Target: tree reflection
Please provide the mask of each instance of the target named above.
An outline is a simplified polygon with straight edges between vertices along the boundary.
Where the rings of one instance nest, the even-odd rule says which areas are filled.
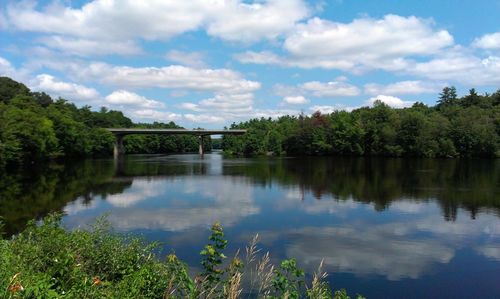
[[[429,159],[360,158],[324,158],[317,158],[277,159],[269,161],[268,159],[255,159],[253,164],[225,165],[224,170],[224,175],[244,175],[252,178],[254,183],[263,186],[276,182],[280,184],[302,188],[302,192],[309,191],[319,200],[326,195],[330,195],[339,200],[353,199],[358,202],[373,203],[376,210],[382,211],[388,208],[393,202],[403,199],[409,199],[421,202],[436,200],[442,208],[444,219],[449,220],[455,220],[459,207],[468,210],[472,218],[483,209],[490,209],[498,215],[500,210],[500,161],[494,160],[467,160],[451,159],[447,160]]]

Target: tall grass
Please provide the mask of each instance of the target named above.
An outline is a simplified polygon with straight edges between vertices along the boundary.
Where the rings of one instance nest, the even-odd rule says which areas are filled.
[[[322,271],[322,263],[310,282],[306,282],[304,272],[297,267],[297,262],[293,259],[284,260],[278,265],[272,265],[269,252],[262,254],[258,246],[258,234],[254,237],[246,248],[245,257],[241,260],[239,252],[232,258],[227,258],[223,252],[227,244],[222,227],[217,223],[212,226],[212,231],[208,243],[200,253],[203,271],[193,277],[189,274],[187,265],[174,254],[168,255],[164,260],[160,259],[158,243],[145,243],[140,237],[115,234],[105,221],[99,221],[89,230],[80,230],[68,231],[61,227],[61,215],[50,215],[38,224],[32,220],[23,232],[6,240],[0,238],[0,298],[230,298],[330,298],[341,299],[350,298],[344,290],[333,292],[325,281],[326,273]]]

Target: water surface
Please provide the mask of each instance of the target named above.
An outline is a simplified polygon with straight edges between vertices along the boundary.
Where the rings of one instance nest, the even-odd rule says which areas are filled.
[[[91,160],[69,165],[54,165],[45,170],[27,174],[5,175],[0,179],[0,215],[5,218],[7,232],[11,234],[21,230],[27,220],[41,217],[51,211],[64,211],[64,224],[69,228],[84,227],[101,215],[108,214],[108,219],[116,230],[144,234],[148,240],[158,240],[164,243],[166,253],[173,251],[196,269],[199,265],[199,252],[207,240],[209,226],[215,221],[221,222],[230,241],[228,255],[245,246],[257,232],[263,251],[270,251],[274,261],[293,256],[308,273],[312,273],[323,259],[329,275],[328,279],[333,286],[347,288],[350,294],[360,293],[370,298],[500,298],[500,160],[473,160],[324,158],[226,159],[218,154],[209,154],[202,159],[196,155],[148,156],[129,156],[119,163],[109,160]]]

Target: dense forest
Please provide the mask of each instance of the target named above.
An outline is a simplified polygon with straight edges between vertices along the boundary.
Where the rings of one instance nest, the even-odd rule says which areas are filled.
[[[429,107],[421,103],[415,103],[411,108],[395,109],[377,100],[373,107],[362,107],[351,112],[337,111],[330,114],[315,113],[310,116],[284,116],[275,120],[262,118],[231,125],[231,129],[245,128],[249,131],[243,137],[223,136],[222,146],[228,155],[288,155],[292,156],[327,155],[433,157],[500,157],[500,90],[492,94],[480,95],[472,88],[466,96],[459,98],[454,87],[447,87],[441,92],[436,106]]]
[[[9,165],[20,165],[48,159],[62,157],[79,158],[89,156],[100,156],[111,155],[114,141],[114,136],[103,128],[123,127],[152,128],[182,128],[173,122],[148,124],[134,123],[121,112],[102,108],[98,111],[92,111],[90,106],[84,106],[78,109],[73,103],[61,98],[55,100],[45,93],[41,92],[32,92],[23,84],[6,77],[0,77],[0,168]],[[170,136],[146,135],[142,136],[132,135],[124,138],[124,145],[127,153],[164,153],[198,151],[198,141],[196,136],[180,135]],[[210,138],[205,138],[207,144],[205,148],[210,149]]]

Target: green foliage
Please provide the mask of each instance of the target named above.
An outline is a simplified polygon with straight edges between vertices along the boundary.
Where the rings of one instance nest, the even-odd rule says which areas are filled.
[[[154,128],[182,128],[173,123],[135,124],[120,111],[109,110],[103,107],[98,111],[92,111],[90,105],[78,108],[73,104],[61,98],[54,101],[50,96],[42,92],[32,92],[22,84],[5,77],[0,77],[0,170],[8,165],[20,165],[29,162],[29,164],[54,157],[78,157],[111,155],[115,138],[111,133],[107,132],[104,128],[129,127]],[[151,136],[130,136],[125,139],[125,148],[128,153],[157,153],[190,152],[198,151],[198,141],[196,136]],[[211,140],[207,136],[204,140],[204,146],[207,151],[211,149]]]
[[[248,129],[247,134],[240,136],[223,136],[222,147],[227,155],[243,155],[247,156],[264,155],[284,155],[295,156],[328,155],[380,156],[449,157],[500,157],[500,90],[490,95],[479,95],[473,88],[464,98],[458,98],[454,87],[445,87],[439,97],[438,104],[434,107],[428,107],[421,103],[415,103],[411,108],[395,109],[379,101],[375,101],[373,107],[362,107],[351,112],[339,111],[326,115],[317,112],[310,116],[285,116],[275,120],[262,118],[231,125],[232,129]]]
[[[275,270],[275,276],[272,282],[275,294],[284,295],[288,298],[298,299],[301,293],[301,289],[304,285],[304,276],[305,274],[303,270],[297,268],[297,264],[295,259],[287,259],[282,261],[279,268]]]
[[[0,298],[7,298],[240,298],[244,287],[241,280],[242,275],[247,275],[243,262],[236,257],[224,268],[223,264],[224,256],[222,251],[227,245],[222,228],[218,223],[213,225],[209,243],[201,253],[204,270],[195,280],[190,277],[187,266],[173,254],[168,255],[163,262],[159,257],[156,244],[145,244],[140,238],[114,234],[105,220],[101,219],[89,230],[66,231],[61,225],[61,215],[54,214],[45,218],[38,224],[34,221],[30,222],[24,231],[8,240],[0,240]],[[254,294],[262,298],[299,298],[303,295],[309,298],[349,298],[345,290],[336,291],[333,296],[326,282],[316,280],[304,293],[304,271],[298,268],[295,259],[283,260],[278,270],[269,273],[274,289],[272,294],[260,293]],[[266,278],[266,273],[257,274]]]
[[[20,83],[17,82],[7,77],[0,77],[0,103],[4,102],[4,103],[8,102],[16,96],[21,95],[29,95],[30,91],[29,90],[24,84]]]
[[[224,239],[224,233],[222,228],[219,223],[215,223],[211,229],[212,233],[209,238],[210,241],[200,253],[203,258],[201,262],[204,269],[203,276],[208,285],[212,285],[220,282],[223,271],[220,267],[223,261],[226,257],[222,251],[226,248],[227,244],[227,240]]]
[[[283,116],[276,120],[262,118],[231,125],[232,129],[247,128],[247,134],[240,136],[223,136],[222,140],[216,142],[216,147],[222,147],[226,155],[283,155],[296,156],[325,155],[451,157],[500,157],[500,90],[492,94],[480,95],[472,88],[465,97],[458,98],[454,87],[447,87],[441,92],[436,107],[428,107],[418,102],[410,108],[394,109],[379,101],[375,101],[373,108],[364,107],[351,112],[339,111],[326,115],[316,112],[309,116]],[[79,108],[63,99],[54,100],[43,92],[32,92],[24,85],[5,77],[0,77],[0,167],[23,164],[60,156],[77,157],[111,155],[115,136],[102,129],[116,127],[159,128],[182,128],[173,123],[135,124],[121,112],[102,107],[99,111],[92,111],[90,105]],[[124,138],[124,146],[127,153],[165,153],[198,151],[197,136],[133,135]],[[204,140],[204,148],[209,151],[213,144],[208,135]]]

